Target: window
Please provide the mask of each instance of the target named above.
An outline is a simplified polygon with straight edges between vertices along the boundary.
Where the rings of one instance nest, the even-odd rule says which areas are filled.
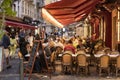
[[[16,4],[13,4],[13,10],[16,11]]]
[[[22,1],[22,13],[24,13],[24,1]]]

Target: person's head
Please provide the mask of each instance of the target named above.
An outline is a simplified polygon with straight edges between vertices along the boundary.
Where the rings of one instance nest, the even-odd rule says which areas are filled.
[[[10,35],[8,31],[4,30],[4,34],[8,36]]]
[[[11,38],[14,39],[15,39],[15,36],[12,35]]]
[[[32,33],[29,33],[29,36],[32,36]]]
[[[44,43],[47,43],[48,41],[48,39],[46,39],[45,38]]]
[[[68,42],[68,44],[72,44],[72,41],[71,38]]]

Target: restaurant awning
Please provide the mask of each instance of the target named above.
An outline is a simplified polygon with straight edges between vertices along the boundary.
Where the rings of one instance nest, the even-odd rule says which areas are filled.
[[[42,8],[42,14],[43,18],[47,20],[49,22],[56,26],[61,27],[61,28],[72,23],[79,21],[83,18],[87,16],[95,7],[95,5],[99,3],[99,1],[102,1],[100,0],[60,0],[62,1],[55,2],[47,5]]]
[[[17,22],[11,21],[6,20],[5,23],[7,25],[14,26],[12,27],[17,27],[25,29],[37,29],[35,28],[37,27],[33,26],[30,25]]]

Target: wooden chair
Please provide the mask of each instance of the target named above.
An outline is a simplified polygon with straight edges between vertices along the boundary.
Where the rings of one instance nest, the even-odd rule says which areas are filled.
[[[111,62],[109,63],[111,63],[111,67],[113,67],[113,69],[116,65],[116,58],[111,58]],[[119,52],[117,51],[111,51],[110,55],[119,55]]]
[[[85,70],[85,74],[87,75],[88,71],[88,67],[87,58],[85,54],[78,54],[76,58],[76,62],[77,66],[76,70],[77,74],[79,73],[80,69],[81,68]]]
[[[68,71],[67,70],[69,67],[70,69],[71,75],[73,72],[73,66],[72,62],[73,62],[72,54],[68,53],[64,53],[62,56],[62,72]]]
[[[118,76],[118,72],[120,69],[120,55],[119,55],[116,60],[116,66],[115,64],[116,70],[116,78]]]
[[[108,73],[108,76],[110,72],[109,63],[110,57],[107,55],[102,55],[100,58],[100,62],[98,66],[99,66],[99,74],[101,77],[102,70],[106,69]]]

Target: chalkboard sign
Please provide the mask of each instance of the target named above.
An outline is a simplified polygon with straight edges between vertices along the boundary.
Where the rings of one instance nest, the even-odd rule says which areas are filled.
[[[39,44],[40,41],[34,41],[34,45],[33,46],[31,54],[30,52],[30,57],[27,65],[25,69],[25,72],[24,77],[28,71],[30,74],[28,78],[28,80],[30,80],[33,69],[36,58],[37,52],[38,52]]]
[[[43,48],[42,44],[42,40],[40,43],[38,53],[39,51],[40,63],[42,68],[41,72],[42,72],[45,73],[43,72],[47,73],[47,76],[48,74],[51,79],[51,72],[52,72],[50,68],[48,68],[48,60],[46,59],[46,55]]]
[[[38,50],[39,44],[38,42],[35,42],[33,46],[32,51],[30,55],[30,57],[28,63],[28,67],[32,67],[34,63],[35,60],[33,60],[37,57],[36,56]]]
[[[39,50],[38,49],[40,60],[41,65],[42,63],[41,67],[42,65],[42,70],[46,70],[45,69],[47,70],[48,68],[48,64],[46,58],[46,54],[45,56],[44,50],[42,45],[42,41],[40,41]]]

